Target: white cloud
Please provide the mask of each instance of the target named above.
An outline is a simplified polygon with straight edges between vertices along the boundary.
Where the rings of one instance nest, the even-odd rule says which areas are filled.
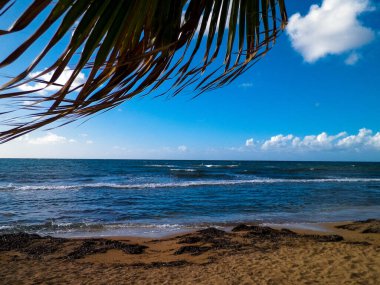
[[[35,102],[35,101],[25,100],[27,101],[22,101],[22,105],[25,106],[38,105],[40,104]]]
[[[368,144],[369,145],[374,147],[375,148],[380,150],[380,132],[377,132],[376,134],[369,139]]]
[[[342,132],[336,135],[329,135],[325,132],[320,133],[322,134],[314,135],[308,135],[301,139],[297,137],[293,138],[292,145],[293,147],[311,149],[319,149],[317,150],[326,149],[330,149],[333,145],[334,140],[336,140],[336,139],[347,135],[346,132]]]
[[[29,137],[31,136],[26,135],[22,137],[18,140],[23,141],[24,141],[30,144],[39,145],[58,144],[62,144],[70,142],[70,143],[75,142],[75,140],[69,139],[65,138],[67,137],[60,136],[56,134],[50,132],[45,135],[40,137],[32,138]]]
[[[248,138],[250,139],[247,139],[245,144],[247,147],[252,146],[254,146],[254,139],[252,138]]]
[[[183,152],[185,152],[189,149],[184,145],[180,145],[182,146],[178,146],[178,151]]]
[[[337,146],[343,147],[346,148],[358,147],[359,146],[366,145],[371,137],[372,131],[372,130],[367,129],[364,128],[360,129],[357,135],[351,135],[344,138],[343,138],[337,142]]]
[[[38,82],[36,83],[30,83],[24,84],[18,87],[20,90],[24,91],[37,90],[45,87],[47,85],[46,84]],[[69,79],[73,72],[73,70],[72,70],[67,67],[66,67],[59,78],[54,82],[61,85],[64,85]],[[85,74],[81,72],[80,72],[76,78],[71,86],[72,89],[79,86],[85,82]],[[60,90],[61,86],[51,85],[44,89],[36,92],[36,93],[41,95],[45,95],[49,92],[52,92]],[[53,72],[48,72],[48,73],[38,78],[45,81],[49,81],[53,75]],[[38,75],[41,71],[37,71],[30,74],[31,77]],[[27,103],[32,102],[30,101],[23,101]]]
[[[374,39],[375,33],[369,28],[365,27],[359,22],[358,17],[364,12],[374,10],[370,5],[369,0],[324,0],[321,6],[315,5],[311,6],[308,14],[303,17],[298,13],[291,16],[287,28],[287,32],[294,48],[301,53],[305,61],[311,63],[330,54],[339,54],[356,49],[370,42]],[[354,54],[348,62],[356,62],[359,58],[355,59]]]
[[[356,64],[359,60],[361,56],[357,53],[355,52],[353,52],[346,58],[345,63],[347,65],[351,65],[351,66]]]
[[[249,88],[253,86],[253,83],[251,82],[245,82],[243,83],[238,85],[238,87],[243,88]]]
[[[311,151],[353,151],[376,150],[380,151],[380,131],[373,135],[373,131],[369,129],[361,128],[356,135],[348,135],[347,132],[341,132],[335,135],[329,135],[325,132],[315,135],[308,135],[303,137],[299,137],[289,134],[285,136],[281,134],[272,137],[261,144],[261,149],[265,151],[276,151],[280,150],[295,151],[295,152],[300,151],[304,152]]]
[[[285,136],[281,134],[279,135],[273,136],[268,140],[263,143],[261,147],[264,150],[272,149],[275,148],[275,149],[287,146],[292,139],[293,139],[293,135],[290,134],[290,135]]]
[[[86,140],[85,143],[88,144],[92,144],[95,143],[91,140]]]

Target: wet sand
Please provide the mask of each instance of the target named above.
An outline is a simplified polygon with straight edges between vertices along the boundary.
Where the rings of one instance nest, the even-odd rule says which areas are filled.
[[[26,234],[0,235],[0,284],[380,284],[380,220],[368,220],[360,222],[319,224],[323,231],[315,231],[308,229],[283,229],[279,226],[268,227],[253,225],[239,225],[230,232],[210,228],[186,234],[157,239],[118,237],[103,239],[62,239]]]

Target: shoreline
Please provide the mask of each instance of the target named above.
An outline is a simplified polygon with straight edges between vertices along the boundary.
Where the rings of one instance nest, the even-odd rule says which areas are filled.
[[[349,220],[345,221],[313,222],[285,222],[281,223],[246,221],[240,222],[200,224],[198,225],[156,225],[150,226],[122,227],[114,229],[97,230],[71,231],[63,232],[65,231],[57,232],[24,231],[0,232],[0,236],[6,234],[23,232],[31,234],[37,234],[44,237],[49,236],[57,238],[76,239],[103,238],[112,239],[117,238],[150,239],[163,239],[178,235],[186,234],[209,228],[214,228],[229,232],[235,227],[241,224],[255,225],[265,227],[270,227],[276,229],[280,229],[284,228],[301,233],[312,232],[321,234],[328,233],[332,233],[336,231],[335,226],[362,221],[360,220],[355,221]]]
[[[265,225],[238,225],[229,231],[214,228],[210,228],[179,234],[175,234],[158,239],[139,237],[116,236],[104,238],[54,238],[22,233],[6,235],[0,235],[0,273],[4,284],[34,284],[38,283],[67,284],[89,283],[94,284],[161,284],[165,283],[178,284],[306,284],[314,283],[329,284],[380,284],[380,220],[367,220],[365,221],[319,224],[323,231],[307,228],[287,229],[282,225],[269,227]]]
[[[179,231],[156,236],[121,235],[89,236],[79,236],[67,237],[57,236],[57,238],[65,238],[75,240],[101,239],[116,240],[128,240],[137,242],[142,241],[158,241],[172,239],[174,238],[193,234],[210,228],[223,231],[227,233],[233,233],[234,228],[242,225],[255,226],[263,228],[270,228],[276,230],[289,230],[300,235],[340,235],[349,240],[354,236],[356,238],[361,235],[355,231],[350,231],[348,232],[339,228],[339,227],[352,224],[361,223],[368,221],[377,221],[380,225],[380,219],[369,219],[365,220],[350,221],[328,222],[294,223],[233,223],[225,227],[217,225],[213,226],[207,226]],[[380,227],[379,229],[379,235],[380,233]],[[379,244],[380,246],[380,239]]]

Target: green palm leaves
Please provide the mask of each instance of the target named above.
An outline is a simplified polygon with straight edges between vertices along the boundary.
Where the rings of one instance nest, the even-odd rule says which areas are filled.
[[[220,87],[232,81],[266,53],[271,47],[287,20],[286,12],[283,0],[111,0],[35,0],[15,21],[9,29],[0,31],[0,39],[10,34],[22,31],[28,27],[33,20],[39,19],[39,25],[20,45],[0,61],[0,69],[14,65],[34,45],[44,36],[49,35],[49,41],[41,50],[40,54],[24,67],[23,71],[14,76],[0,88],[0,99],[33,102],[27,106],[13,105],[18,114],[17,121],[9,120],[9,129],[0,133],[0,141],[4,142],[61,119],[65,118],[64,124],[102,111],[108,110],[137,95],[146,95],[155,91],[155,95],[169,94],[176,95],[189,86],[196,96],[203,92]],[[15,1],[0,0],[0,17],[11,9]],[[32,83],[40,88],[31,90],[21,87]],[[77,85],[77,77],[86,74],[86,80]],[[52,50],[57,51],[54,60],[47,56]],[[59,22],[57,29],[52,33],[49,28]],[[43,71],[35,73],[46,60]],[[67,77],[65,81],[59,80],[63,75]],[[52,92],[41,92],[45,89]]]

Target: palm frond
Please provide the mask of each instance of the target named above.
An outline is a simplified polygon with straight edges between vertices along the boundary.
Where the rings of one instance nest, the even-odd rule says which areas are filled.
[[[271,48],[279,33],[285,26],[287,18],[284,0],[76,0],[35,0],[15,21],[9,29],[0,31],[0,39],[27,29],[35,19],[39,19],[39,26],[15,49],[6,57],[0,60],[0,69],[9,68],[18,63],[44,36],[49,35],[50,39],[40,52],[30,63],[26,63],[22,71],[0,87],[0,99],[16,102],[11,112],[19,112],[15,120],[7,121],[10,129],[0,132],[0,142],[5,142],[41,127],[63,119],[65,124],[101,111],[109,110],[137,95],[160,94],[176,95],[186,88],[190,88],[196,96],[206,91],[215,89],[231,82],[258,60]],[[11,9],[15,1],[0,0],[0,17]],[[37,82],[42,87],[37,90],[24,90],[23,85]],[[85,72],[86,80],[79,85],[75,84],[77,77]],[[59,78],[70,70],[70,75],[65,82],[59,82]],[[49,60],[48,54],[54,50],[57,55],[54,60]],[[46,68],[36,74],[35,70],[43,63]],[[19,103],[26,100],[33,101],[27,107]],[[58,27],[53,33],[48,29],[58,23]],[[60,49],[63,43],[67,46]],[[55,92],[40,92],[51,90]]]

